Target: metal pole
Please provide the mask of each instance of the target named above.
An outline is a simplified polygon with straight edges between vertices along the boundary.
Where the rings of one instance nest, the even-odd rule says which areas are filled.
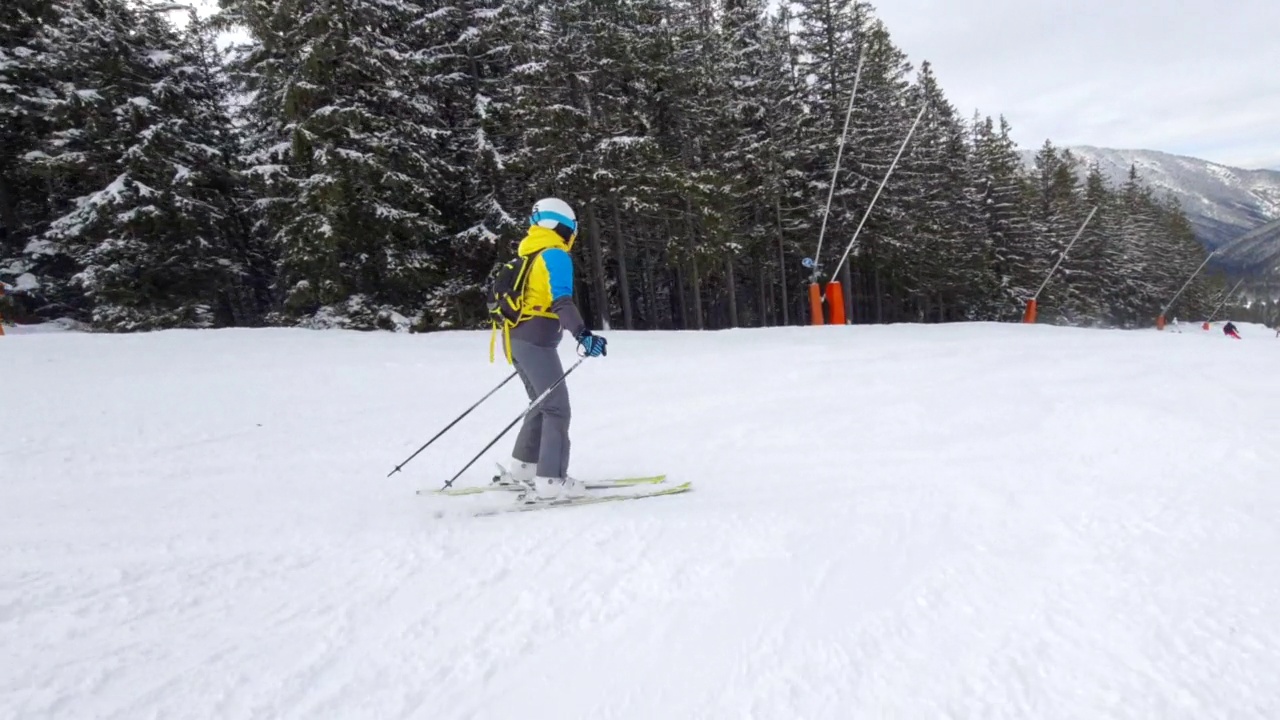
[[[811,281],[816,283],[820,270],[820,256],[834,193],[837,183],[843,153],[863,67],[863,62],[865,54],[865,43],[860,51],[853,88],[850,97],[843,130],[840,139],[835,166],[824,213],[817,249],[813,258],[814,266]]]
[[[1046,286],[1065,258],[1067,254],[1082,234],[1085,229],[1098,209],[1096,205],[1091,211],[1081,227],[1061,255],[1035,294],[1032,299],[1037,301],[1039,295]]]
[[[1233,297],[1236,291],[1245,280],[1241,279],[1225,294],[1206,322],[1213,322],[1219,312],[1230,298]]]
[[[928,107],[927,103],[923,103],[921,108],[910,130],[899,149],[897,154],[866,210],[846,250],[831,277],[831,282],[834,282],[840,270],[854,246],[861,231],[882,191],[887,183],[918,125]],[[825,301],[825,291],[822,297]]]
[[[1162,316],[1166,316],[1171,307],[1199,273],[1208,263],[1221,249],[1221,248],[1210,253],[1197,269],[1179,290],[1172,300],[1168,303],[1160,314]]]

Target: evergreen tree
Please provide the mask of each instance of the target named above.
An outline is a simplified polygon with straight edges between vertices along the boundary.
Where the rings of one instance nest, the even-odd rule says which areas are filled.
[[[58,11],[52,2],[31,0],[26,2],[6,3],[0,10],[0,280],[33,291],[38,290],[34,275],[28,274],[29,264],[23,257],[23,250],[36,232],[44,207],[44,185],[27,155],[38,150],[41,136],[45,133],[46,106],[56,94],[44,55],[49,52],[49,38],[40,27],[55,18]],[[29,306],[34,298],[15,298],[10,303]],[[4,315],[12,320],[16,313],[11,310]]]
[[[604,270],[604,249],[596,207],[601,197],[593,180],[600,165],[600,151],[607,132],[602,122],[616,106],[608,93],[608,79],[599,67],[608,51],[604,34],[617,3],[599,4],[591,0],[568,0],[535,6],[528,20],[527,42],[538,51],[537,59],[526,75],[529,91],[522,93],[515,110],[515,123],[521,130],[522,150],[516,172],[524,177],[522,196],[530,206],[538,197],[551,196],[575,199],[580,230],[575,252],[583,261],[589,282],[581,300],[585,316],[594,327],[609,327],[610,313]]]
[[[449,243],[438,205],[448,181],[460,173],[447,163],[447,130],[430,81],[442,30],[427,6],[418,3],[347,0],[341,3],[292,1],[223,0],[237,22],[243,23],[256,42],[237,67],[253,97],[248,107],[255,146],[247,161],[258,182],[262,226],[278,257],[277,291],[285,318],[333,322],[354,327],[401,327],[425,305],[429,288],[444,279]]]
[[[604,280],[609,289],[608,306],[613,320],[620,319],[627,328],[636,327],[640,296],[636,291],[651,282],[643,268],[652,264],[655,251],[652,228],[644,232],[642,216],[660,213],[671,204],[664,199],[658,175],[664,161],[648,110],[655,96],[662,92],[670,69],[664,67],[669,36],[660,23],[669,11],[667,0],[632,0],[602,6],[598,32],[602,38],[604,57],[593,75],[592,86],[596,95],[594,126],[598,135],[592,177],[597,202],[587,207],[588,232],[594,224],[602,239]],[[655,288],[650,287],[646,302],[647,314],[657,322],[660,315],[656,307]],[[641,255],[636,252],[640,244],[646,245]]]
[[[1083,206],[1078,170],[1078,160],[1067,150],[1060,150],[1047,140],[1036,155],[1031,173],[1031,220],[1035,241],[1033,253],[1028,263],[1040,286],[1063,255],[1087,214]],[[1042,290],[1039,300],[1042,316],[1048,320],[1061,319],[1069,309],[1070,287],[1070,274],[1063,275],[1060,270]]]
[[[905,188],[906,210],[904,219],[910,241],[903,249],[908,261],[905,277],[911,290],[908,300],[916,320],[940,320],[973,318],[972,310],[964,310],[982,299],[973,291],[992,285],[979,229],[978,199],[969,180],[972,171],[967,133],[954,108],[945,97],[928,63],[923,63],[911,99],[912,105],[927,109],[903,159],[897,181]]]
[[[525,228],[528,200],[511,190],[512,161],[518,153],[520,136],[513,126],[516,99],[527,90],[527,72],[537,53],[524,38],[526,13],[533,7],[527,0],[465,0],[434,9],[429,17],[440,25],[444,51],[435,56],[424,79],[429,93],[440,100],[442,121],[447,129],[444,144],[452,167],[437,203],[450,242],[446,252],[445,279],[430,289],[426,305],[429,313],[441,326],[466,325],[483,319],[480,299],[484,282],[495,261],[514,252],[514,241]]]
[[[1154,199],[1154,210],[1159,219],[1156,238],[1160,244],[1166,261],[1176,272],[1170,283],[1165,286],[1166,293],[1171,300],[1185,282],[1190,281],[1175,307],[1183,317],[1205,317],[1212,310],[1211,298],[1222,291],[1224,283],[1220,280],[1216,281],[1202,271],[1201,266],[1206,256],[1203,246],[1196,240],[1193,227],[1172,196]]]
[[[987,249],[987,266],[993,274],[994,287],[988,289],[985,300],[979,301],[978,317],[1009,320],[1020,316],[1025,303],[1033,296],[1041,280],[1034,272],[1034,239],[1027,200],[1030,196],[1029,181],[1025,174],[1007,121],[1001,116],[998,127],[990,116],[979,121],[975,120],[973,132],[973,159],[971,181],[978,208],[984,245]]]
[[[1098,165],[1090,165],[1083,189],[1084,205],[1093,214],[1065,261],[1062,270],[1067,287],[1066,307],[1068,316],[1078,323],[1108,323],[1116,312],[1112,305],[1116,297],[1114,290],[1119,279],[1122,257],[1119,245],[1114,239],[1116,235],[1116,204],[1115,193],[1108,185]]]
[[[48,102],[47,127],[40,149],[27,155],[52,188],[47,225],[26,250],[64,302],[63,309],[85,316],[101,329],[116,330],[209,326],[216,323],[215,303],[234,281],[229,275],[235,264],[228,258],[230,187],[235,181],[227,161],[229,123],[221,109],[223,94],[192,34],[180,35],[160,10],[114,2],[69,2],[45,29],[50,50],[44,57],[46,71],[57,80],[58,93]],[[63,43],[69,37],[82,38],[78,43]]]
[[[760,148],[760,164],[768,170],[762,190],[767,191],[777,245],[777,297],[774,302],[777,322],[785,325],[804,317],[803,279],[808,274],[797,260],[814,251],[800,245],[813,239],[800,232],[807,227],[809,195],[807,171],[802,162],[808,157],[803,145],[803,103],[805,96],[805,85],[800,69],[799,53],[790,31],[792,21],[788,6],[784,4],[768,23],[764,36],[766,96],[769,104],[765,118],[768,142]]]
[[[1171,298],[1173,289],[1167,294],[1163,291],[1175,282],[1160,260],[1156,234],[1159,220],[1153,211],[1150,190],[1141,182],[1135,167],[1131,167],[1128,178],[1120,193],[1120,219],[1118,239],[1123,248],[1124,276],[1121,280],[1126,303],[1120,310],[1122,323],[1136,324],[1146,318],[1153,318],[1167,300]]]
[[[839,275],[854,322],[1016,319],[1093,207],[1096,214],[1039,299],[1045,322],[1147,326],[1205,259],[1185,215],[1170,198],[1157,197],[1135,172],[1117,188],[1048,141],[1025,170],[1005,118],[960,119],[928,62],[914,72],[869,3],[853,0],[458,0],[223,0],[217,26],[245,28],[250,38],[225,68],[205,23],[175,31],[159,7],[123,0],[26,0],[0,9],[0,279],[39,288],[28,300],[39,317],[78,316],[108,330],[271,323],[426,329],[476,326],[486,321],[482,290],[494,261],[512,254],[534,200],[562,196],[579,210],[577,299],[595,328],[707,328],[803,322],[807,317],[805,285],[815,277],[800,265],[826,224],[818,280],[827,281],[865,214],[866,223]],[[1206,313],[1219,281],[1203,276],[1188,286],[1171,313]],[[829,214],[826,203],[859,58],[862,74]],[[921,108],[928,108],[871,213],[868,209]]]
[[[743,258],[742,274],[755,277],[753,315],[746,323],[764,325],[779,323],[779,317],[790,318],[785,297],[778,309],[772,285],[779,279],[786,288],[787,263],[776,253],[780,247],[785,251],[787,233],[783,226],[782,205],[788,190],[788,170],[796,154],[790,143],[795,134],[798,112],[796,87],[789,67],[789,40],[784,28],[771,22],[763,0],[739,0],[727,3],[722,23],[726,49],[721,74],[728,95],[722,129],[725,144],[720,159],[736,202],[732,209],[733,241],[737,254]]]
[[[6,6],[6,27],[21,44],[13,46],[7,68],[16,84],[6,84],[6,107],[20,132],[11,147],[7,138],[2,152],[14,152],[4,164],[4,173],[15,189],[25,187],[40,194],[7,193],[10,216],[4,223],[13,240],[9,252],[22,252],[21,258],[9,257],[8,270],[30,274],[39,288],[33,308],[39,316],[88,319],[92,303],[72,279],[83,268],[75,248],[58,245],[48,235],[51,222],[87,201],[118,175],[116,166],[123,153],[121,129],[112,111],[124,98],[116,85],[122,66],[137,58],[127,45],[134,14],[123,2],[90,3],[78,2]]]

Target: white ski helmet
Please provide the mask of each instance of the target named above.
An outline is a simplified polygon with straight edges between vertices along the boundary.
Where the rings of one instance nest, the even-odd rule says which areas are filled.
[[[555,231],[563,237],[566,242],[571,245],[575,239],[578,231],[575,213],[568,203],[556,198],[545,198],[536,202],[533,207],[529,225],[547,228]]]

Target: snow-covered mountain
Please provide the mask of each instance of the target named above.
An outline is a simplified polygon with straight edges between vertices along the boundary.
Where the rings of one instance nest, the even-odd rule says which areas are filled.
[[[1280,273],[1280,220],[1275,220],[1244,234],[1224,246],[1219,256],[1221,264],[1255,272]]]
[[[1245,270],[1280,258],[1280,226],[1257,234],[1251,232],[1280,218],[1280,172],[1271,170],[1250,170],[1232,167],[1200,159],[1147,150],[1108,149],[1089,146],[1070,146],[1070,150],[1088,166],[1096,163],[1107,178],[1123,183],[1131,166],[1135,166],[1143,180],[1158,192],[1166,191],[1177,198],[1195,226],[1198,235],[1207,247],[1215,249],[1231,243],[1218,257],[1219,264]],[[1023,157],[1029,166],[1033,161],[1036,150],[1023,150]],[[1249,242],[1236,242],[1247,233],[1251,235]]]

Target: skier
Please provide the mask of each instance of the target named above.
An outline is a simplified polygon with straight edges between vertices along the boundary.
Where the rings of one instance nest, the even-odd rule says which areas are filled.
[[[573,265],[569,253],[577,238],[576,214],[567,203],[557,198],[544,198],[533,205],[528,232],[518,247],[518,256],[530,257],[520,319],[510,331],[506,350],[527,390],[530,400],[534,400],[560,379],[564,372],[557,350],[562,338],[562,331],[568,331],[588,357],[606,356],[607,340],[589,331],[573,299]],[[505,469],[500,481],[533,486],[533,497],[539,500],[580,497],[586,494],[584,484],[568,475],[570,451],[569,429],[571,412],[567,385],[562,382],[525,418],[516,440],[509,469]]]
[[[1242,339],[1236,328],[1232,322],[1228,321],[1223,329],[1224,334],[1230,337],[1237,339]]]

